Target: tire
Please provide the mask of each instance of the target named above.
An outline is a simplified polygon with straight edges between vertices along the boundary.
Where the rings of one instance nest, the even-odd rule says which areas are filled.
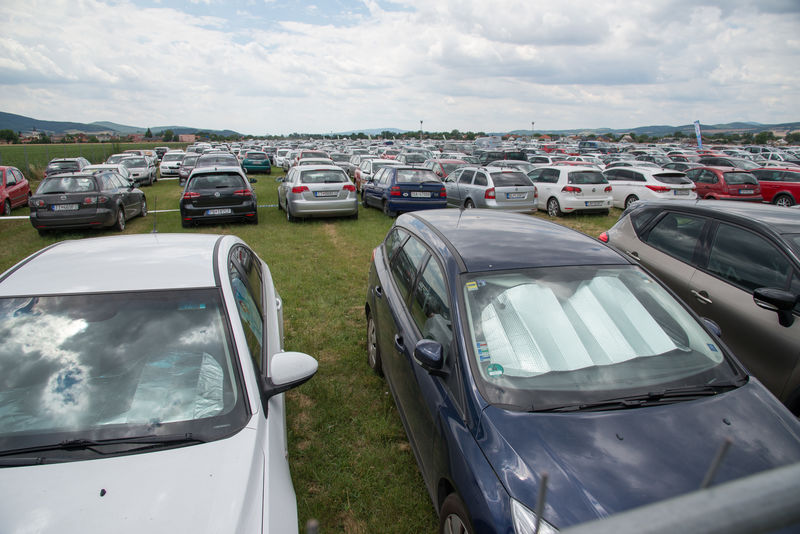
[[[547,212],[549,216],[554,217],[561,217],[564,213],[560,210],[560,206],[558,201],[554,196],[548,200],[547,205]]]
[[[362,198],[361,202],[363,207],[368,208],[369,208],[369,206],[366,200],[366,198],[362,190]]]
[[[124,231],[125,227],[125,214],[123,206],[118,206],[117,217],[115,225],[114,223],[114,228],[119,231]]]
[[[475,208],[474,202],[470,199],[469,198],[465,201],[464,206],[464,208],[467,209],[471,209]]]
[[[371,314],[367,314],[367,362],[370,368],[379,376],[383,377],[382,361],[377,343],[377,337],[374,320]]]
[[[46,236],[47,232],[45,229],[39,228],[38,227],[37,231],[39,235],[40,236],[42,237]]]
[[[791,207],[795,205],[794,199],[789,195],[785,194],[781,194],[773,198],[773,203],[778,206],[785,207]]]
[[[397,214],[389,209],[388,201],[384,200],[383,203],[383,212],[388,216],[393,218]]]
[[[286,205],[285,208],[286,217],[288,222],[293,223],[298,221],[297,217],[291,214],[289,204]]]
[[[283,208],[280,201],[280,197],[278,197],[277,206],[278,210],[281,211],[283,210]]]
[[[639,200],[637,196],[636,195],[632,195],[625,199],[624,208],[626,209],[630,207],[633,203]]]
[[[3,204],[2,216],[10,216],[12,212],[12,209],[11,204],[9,199],[6,199]]]
[[[140,214],[142,217],[146,217],[148,212],[146,198],[143,197],[142,202],[142,204]]]
[[[191,227],[191,223],[188,221],[182,220],[181,223],[183,228],[189,228]]]
[[[439,534],[474,534],[474,530],[469,519],[469,515],[463,502],[456,493],[451,493],[445,500],[442,506],[439,516]]]

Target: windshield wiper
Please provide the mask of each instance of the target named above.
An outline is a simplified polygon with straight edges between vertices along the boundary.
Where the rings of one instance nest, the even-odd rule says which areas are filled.
[[[39,460],[33,463],[42,463],[43,458],[1,458],[17,455],[62,450],[66,451],[91,450],[100,454],[106,454],[95,448],[111,445],[123,444],[144,445],[148,448],[167,445],[175,445],[195,443],[204,443],[208,441],[205,437],[191,433],[164,435],[151,435],[95,440],[82,438],[66,440],[59,442],[23,448],[0,451],[0,465],[14,465],[14,461]],[[115,450],[114,453],[121,452]]]
[[[659,389],[647,393],[584,403],[568,405],[547,409],[533,411],[548,412],[598,411],[628,409],[649,406],[662,405],[691,400],[703,397],[716,395],[737,387],[736,385],[701,385]]]

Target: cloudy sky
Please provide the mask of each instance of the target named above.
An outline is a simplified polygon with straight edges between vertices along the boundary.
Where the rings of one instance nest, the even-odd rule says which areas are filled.
[[[318,0],[314,3],[283,0],[195,0],[184,2],[168,0],[1,0],[0,9],[0,110],[46,120],[86,122],[109,121],[142,127],[171,125],[234,130],[249,134],[324,133],[373,128],[419,129],[421,119],[426,131],[505,131],[529,128],[534,120],[536,130],[688,124],[698,119],[707,124],[740,121],[771,123],[800,121],[800,0],[663,0]]]

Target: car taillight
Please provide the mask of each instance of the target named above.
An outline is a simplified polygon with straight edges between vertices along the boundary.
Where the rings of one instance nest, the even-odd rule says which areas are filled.
[[[573,186],[568,185],[563,187],[561,191],[564,192],[574,193],[578,193],[582,192],[581,188]]]
[[[484,198],[487,199],[496,199],[496,197],[495,188],[490,188],[485,191]]]
[[[665,186],[653,185],[646,185],[647,188],[655,192],[664,193],[662,192],[667,192],[671,191],[671,188]]]
[[[390,191],[390,196],[401,196],[401,192],[399,186],[392,186],[389,191]]]
[[[609,239],[607,232],[602,232],[598,237],[599,240],[605,243],[608,243]]]
[[[442,187],[439,194],[440,198],[446,198],[447,196],[446,188],[443,185]]]
[[[292,193],[299,194],[309,190],[310,189],[306,186],[293,186],[291,190]]]
[[[189,200],[200,198],[200,194],[196,192],[184,192],[182,196],[182,199]]]
[[[236,190],[234,193],[235,196],[246,197],[252,196],[252,191],[248,189],[243,189],[239,190]]]
[[[38,199],[36,200],[30,200],[29,205],[30,207],[34,207],[41,208],[46,206],[46,204],[44,200]]]
[[[355,186],[352,184],[347,184],[343,186],[343,190],[347,191],[354,192],[356,191]]]
[[[108,199],[109,198],[101,196],[101,197],[94,196],[90,197],[85,197],[83,200],[83,204],[86,205],[92,205],[100,203],[104,203],[108,201]]]
[[[538,196],[538,190],[534,185],[534,199],[538,198],[539,194]]]
[[[609,193],[613,192],[612,191],[612,186],[608,185],[610,186],[605,187],[604,192]]]

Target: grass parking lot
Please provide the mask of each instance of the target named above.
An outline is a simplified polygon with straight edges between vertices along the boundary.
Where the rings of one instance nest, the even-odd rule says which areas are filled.
[[[301,525],[313,517],[319,521],[323,532],[368,533],[436,532],[437,520],[386,384],[372,373],[366,362],[364,300],[372,249],[380,243],[393,222],[380,211],[361,207],[359,220],[339,219],[313,220],[295,224],[287,222],[284,214],[275,207],[277,201],[275,177],[283,174],[275,170],[272,175],[251,175],[259,181],[254,185],[260,205],[271,205],[259,209],[259,225],[224,225],[182,229],[178,212],[151,213],[155,210],[177,209],[181,189],[174,180],[164,180],[144,189],[151,215],[129,221],[124,233],[147,233],[155,228],[159,233],[188,232],[235,234],[248,243],[267,262],[284,303],[286,349],[308,352],[319,361],[319,371],[311,381],[287,394],[290,459]],[[3,246],[0,250],[0,271],[6,270],[22,258],[56,241],[115,234],[114,230],[53,233],[40,238],[27,219],[0,219]],[[594,236],[613,225],[621,211],[614,209],[609,216],[569,216],[557,221]],[[27,208],[17,208],[12,216],[27,216]]]

